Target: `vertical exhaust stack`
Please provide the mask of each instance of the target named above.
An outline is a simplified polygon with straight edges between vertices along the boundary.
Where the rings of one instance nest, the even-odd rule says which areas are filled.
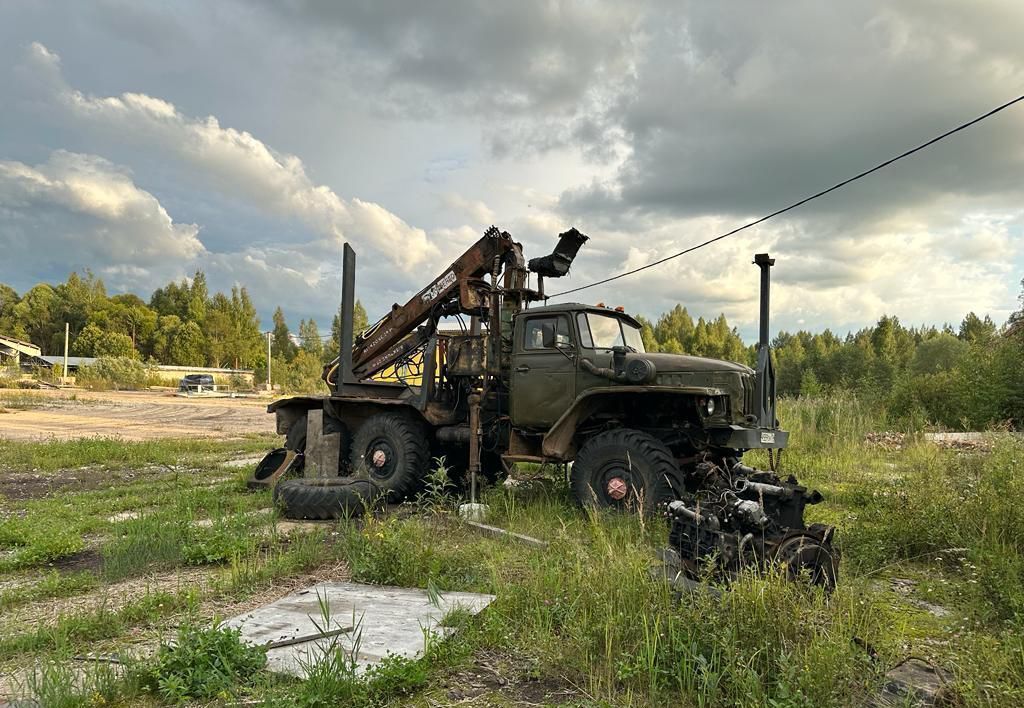
[[[753,262],[760,268],[760,325],[756,377],[756,390],[758,426],[763,429],[773,429],[777,428],[776,413],[776,392],[775,377],[770,352],[769,318],[770,314],[770,269],[776,262],[766,253],[756,254]]]
[[[356,259],[356,253],[346,241],[343,247],[342,289],[340,309],[341,324],[339,338],[339,367],[335,379],[335,395],[341,395],[344,383],[354,383],[352,354],[354,307],[354,286]]]

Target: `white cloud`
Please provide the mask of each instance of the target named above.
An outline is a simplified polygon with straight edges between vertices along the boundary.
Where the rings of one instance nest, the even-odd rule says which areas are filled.
[[[370,245],[403,270],[410,271],[437,255],[437,250],[422,229],[413,227],[380,205],[359,199],[344,200],[327,186],[315,184],[307,174],[302,160],[294,155],[278,153],[248,132],[222,126],[216,117],[195,118],[184,115],[170,102],[141,93],[124,93],[119,96],[98,97],[85,94],[68,86],[61,74],[59,56],[36,41],[30,47],[30,59],[59,105],[71,113],[80,129],[84,126],[114,136],[121,141],[132,141],[148,150],[157,149],[189,164],[206,185],[230,196],[241,197],[267,212],[300,219],[308,226],[339,244],[344,240]]]
[[[483,200],[474,200],[457,193],[446,193],[441,195],[441,202],[444,207],[472,220],[476,224],[485,228],[497,222],[495,213]]]
[[[150,285],[153,273],[174,274],[185,264],[202,255],[205,249],[198,237],[199,226],[175,223],[153,195],[135,185],[129,171],[97,156],[55,151],[46,163],[32,166],[16,161],[0,161],[0,220],[3,224],[4,260],[26,270],[60,267],[68,270],[95,263],[125,264],[107,270],[125,283]]]

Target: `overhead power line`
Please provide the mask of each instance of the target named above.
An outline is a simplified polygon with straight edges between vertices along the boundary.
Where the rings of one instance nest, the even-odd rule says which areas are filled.
[[[984,120],[1024,100],[1023,94],[971,120],[941,134],[917,146],[838,183],[764,216],[720,235],[673,254],[631,270],[581,286],[550,295],[549,297],[558,297],[577,292],[620,279],[654,267],[729,237],[803,205],[811,201],[828,194],[893,164]]]

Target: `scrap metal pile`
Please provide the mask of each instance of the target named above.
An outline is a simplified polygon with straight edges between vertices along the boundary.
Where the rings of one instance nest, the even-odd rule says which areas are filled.
[[[839,555],[833,545],[834,527],[821,524],[804,525],[804,506],[822,501],[822,495],[799,484],[792,474],[784,479],[774,472],[754,468],[741,464],[734,457],[716,461],[706,460],[697,464],[686,480],[686,490],[681,499],[670,502],[667,507],[670,524],[670,548],[678,556],[674,560],[687,577],[696,580],[708,577],[731,578],[746,567],[765,568],[778,563],[790,579],[804,578],[831,591],[836,586]]]

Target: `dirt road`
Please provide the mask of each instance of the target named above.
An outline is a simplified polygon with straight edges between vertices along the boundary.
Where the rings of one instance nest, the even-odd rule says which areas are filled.
[[[137,392],[33,391],[29,393],[19,392],[15,406],[4,402],[5,390],[0,392],[0,438],[19,440],[84,438],[89,437],[115,437],[127,440],[146,440],[160,438],[199,437],[231,438],[250,433],[274,433],[275,427],[274,416],[265,411],[270,399],[216,398],[181,398],[169,393]]]

